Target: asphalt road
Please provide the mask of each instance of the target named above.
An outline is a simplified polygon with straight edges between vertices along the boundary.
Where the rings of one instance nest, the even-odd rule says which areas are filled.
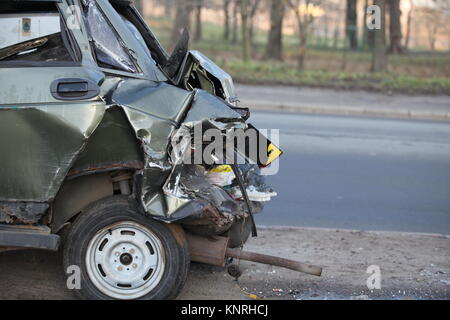
[[[257,216],[257,225],[274,225],[416,232],[450,234],[450,124],[446,123],[331,116],[319,116],[288,113],[254,112],[250,120],[257,128],[280,129],[280,146],[285,152],[280,161],[279,174],[268,177],[268,182],[278,191],[278,197],[268,204],[262,214]]]

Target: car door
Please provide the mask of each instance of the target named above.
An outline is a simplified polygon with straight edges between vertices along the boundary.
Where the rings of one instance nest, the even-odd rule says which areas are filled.
[[[99,96],[99,86],[104,79],[104,74],[82,64],[82,54],[75,38],[61,17],[61,5],[51,1],[15,2],[7,0],[0,5],[0,28],[9,30],[0,38],[0,207],[5,212],[10,212],[9,216],[3,215],[3,219],[20,218],[20,211],[27,211],[24,206],[18,209],[16,204],[47,203],[54,198],[70,168],[100,122],[105,112],[105,104]],[[39,211],[32,214],[22,212],[23,220],[30,222],[39,218]]]

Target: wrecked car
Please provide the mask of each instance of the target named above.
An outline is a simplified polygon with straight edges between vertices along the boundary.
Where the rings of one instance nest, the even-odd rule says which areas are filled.
[[[52,250],[62,249],[65,272],[79,268],[82,285],[76,294],[89,299],[174,299],[185,284],[190,260],[223,265],[225,257],[240,257],[237,251],[256,230],[253,217],[276,193],[266,185],[260,171],[281,155],[280,150],[247,122],[250,115],[248,108],[239,107],[231,77],[201,53],[187,50],[189,36],[185,31],[171,56],[165,51],[130,1],[120,0],[7,0],[0,3],[0,25],[3,29],[0,44],[0,251],[28,248]],[[234,147],[232,156],[244,158],[242,163],[229,163],[211,153],[208,163],[184,161],[206,150],[206,140],[190,143],[196,139],[194,132],[200,125],[201,136],[208,129],[213,129],[225,138],[233,129],[256,130],[256,141],[266,158],[255,158],[244,148]]]

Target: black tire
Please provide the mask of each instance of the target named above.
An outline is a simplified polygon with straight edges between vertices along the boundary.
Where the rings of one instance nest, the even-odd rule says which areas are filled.
[[[90,277],[87,269],[86,258],[89,244],[93,238],[100,230],[118,223],[127,221],[135,223],[143,227],[154,235],[162,245],[165,259],[163,259],[164,271],[161,271],[162,276],[156,286],[149,292],[136,299],[149,300],[175,299],[185,284],[190,264],[190,258],[187,243],[182,246],[178,243],[172,233],[164,224],[144,215],[139,211],[135,202],[127,197],[121,196],[114,196],[97,201],[84,210],[76,220],[70,229],[64,248],[63,259],[64,270],[68,270],[68,266],[79,266],[81,275],[81,289],[74,291],[79,298],[101,300],[118,299],[122,297],[111,297],[100,290],[94,283]],[[123,299],[129,299],[125,294]]]

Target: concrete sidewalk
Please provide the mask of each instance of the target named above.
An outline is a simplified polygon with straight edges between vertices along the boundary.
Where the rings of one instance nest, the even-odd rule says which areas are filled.
[[[406,119],[450,121],[450,96],[442,95],[437,96],[427,95],[388,95],[380,93],[361,91],[351,91],[317,88],[282,86],[269,86],[237,85],[236,89],[242,106],[247,106],[254,110],[263,110],[297,112],[315,114],[370,116]]]

